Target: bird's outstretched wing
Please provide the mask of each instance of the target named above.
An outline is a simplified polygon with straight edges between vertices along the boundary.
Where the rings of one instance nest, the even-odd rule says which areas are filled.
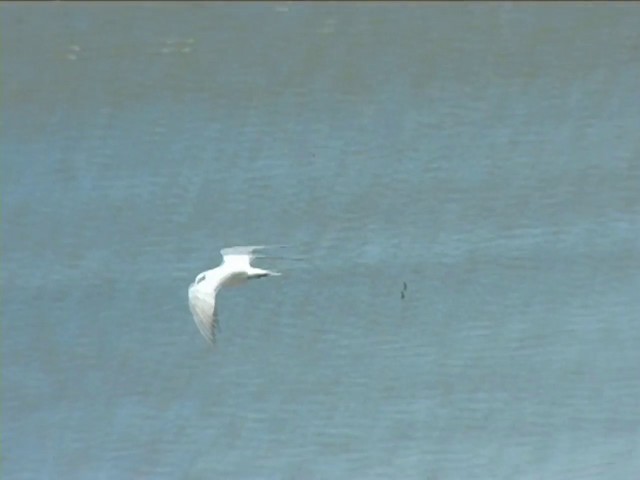
[[[215,301],[215,292],[200,287],[195,283],[189,287],[189,306],[197,326],[199,330],[209,343],[213,344],[215,340],[216,331],[218,327],[218,318]]]
[[[230,263],[248,265],[255,257],[262,257],[255,252],[265,249],[278,248],[286,247],[286,245],[263,245],[261,246],[236,246],[225,248],[220,251],[223,257],[223,263]]]
[[[225,248],[220,251],[223,257],[231,255],[247,255],[251,256],[255,252],[259,250],[273,248],[281,248],[287,245],[262,245],[260,246],[236,246]]]

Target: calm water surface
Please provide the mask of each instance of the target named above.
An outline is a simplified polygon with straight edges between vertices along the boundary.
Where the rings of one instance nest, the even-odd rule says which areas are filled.
[[[635,4],[358,4],[276,4],[4,5],[2,9],[2,477],[8,479],[637,479],[640,471],[640,109],[640,10]],[[209,349],[190,318],[185,291],[197,273],[218,263],[222,246],[284,242],[306,262],[267,261],[286,275],[223,292],[218,299],[222,326],[217,347]]]

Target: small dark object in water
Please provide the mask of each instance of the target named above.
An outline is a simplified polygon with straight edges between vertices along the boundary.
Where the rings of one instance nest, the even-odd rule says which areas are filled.
[[[405,293],[407,290],[407,283],[405,282],[403,282],[403,288],[401,292],[401,299],[404,299],[405,297]]]

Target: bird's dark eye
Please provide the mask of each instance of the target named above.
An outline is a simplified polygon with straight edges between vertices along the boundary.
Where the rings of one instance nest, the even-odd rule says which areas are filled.
[[[196,284],[198,284],[205,280],[206,276],[204,275],[202,275],[196,279]]]

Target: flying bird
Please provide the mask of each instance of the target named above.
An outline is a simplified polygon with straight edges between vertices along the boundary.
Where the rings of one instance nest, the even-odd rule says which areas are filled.
[[[253,267],[250,263],[256,257],[263,258],[267,256],[255,253],[259,250],[269,248],[268,246],[237,246],[220,250],[224,261],[217,267],[198,274],[188,290],[189,306],[196,324],[200,332],[210,344],[214,344],[218,323],[218,316],[216,306],[216,295],[223,286],[236,286],[244,284],[251,279],[262,278],[270,276],[279,276],[280,273]]]

